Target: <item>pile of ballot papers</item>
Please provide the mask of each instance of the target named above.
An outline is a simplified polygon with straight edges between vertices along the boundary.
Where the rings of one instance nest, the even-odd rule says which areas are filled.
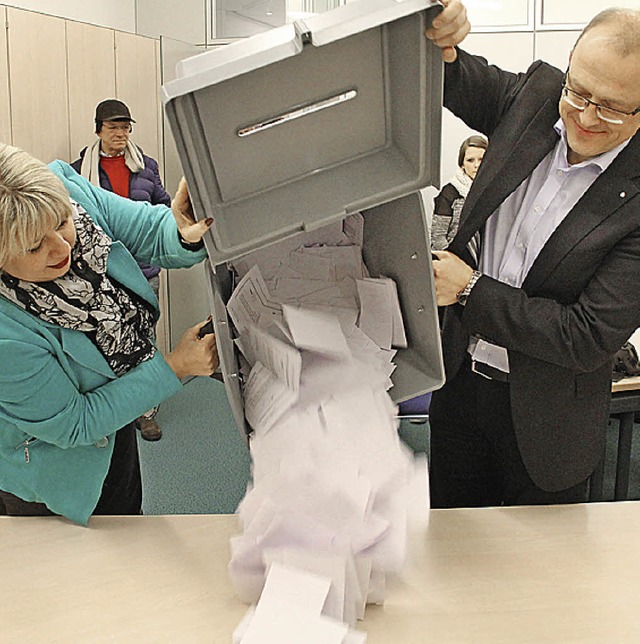
[[[363,637],[350,629],[363,616],[366,603],[384,601],[386,574],[399,571],[406,559],[408,519],[426,522],[429,508],[426,460],[416,459],[398,438],[397,408],[388,394],[396,349],[408,346],[395,282],[384,276],[370,276],[362,260],[363,217],[358,213],[312,233],[304,233],[236,260],[232,266],[238,282],[226,306],[235,328],[244,384],[244,412],[251,429],[252,483],[238,509],[244,533],[232,540],[231,578],[242,601],[256,604],[236,631],[236,642],[313,641],[309,632],[328,633],[320,642],[364,642]],[[292,601],[292,588],[300,600]]]

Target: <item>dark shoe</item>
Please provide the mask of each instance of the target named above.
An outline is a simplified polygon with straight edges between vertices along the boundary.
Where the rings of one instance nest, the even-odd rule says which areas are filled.
[[[156,441],[162,439],[162,431],[154,418],[147,418],[142,416],[137,419],[136,424],[141,433],[141,437],[145,440],[150,441]]]

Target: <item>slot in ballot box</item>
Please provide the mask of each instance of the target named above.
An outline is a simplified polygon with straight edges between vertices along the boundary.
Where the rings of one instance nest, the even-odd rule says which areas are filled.
[[[364,218],[363,256],[370,273],[396,280],[409,346],[398,351],[390,396],[398,402],[441,387],[444,378],[427,226],[419,189],[439,182],[442,88],[441,51],[425,38],[425,31],[443,6],[432,0],[361,0],[187,59],[178,64],[177,79],[163,86],[163,99],[197,218],[213,217],[215,221],[205,241],[209,257],[212,312],[225,384],[238,425],[246,430],[238,364],[226,304],[234,285],[227,263],[250,252],[361,212]]]

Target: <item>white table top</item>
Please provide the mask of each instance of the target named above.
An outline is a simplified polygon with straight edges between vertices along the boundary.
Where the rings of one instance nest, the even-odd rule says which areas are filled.
[[[612,383],[612,392],[615,393],[623,391],[635,391],[640,390],[640,376],[635,376],[631,377],[627,377],[620,380]]]
[[[640,501],[565,506],[432,511],[428,531],[412,535],[411,557],[402,576],[390,581],[385,606],[371,606],[358,628],[368,632],[368,644],[488,643],[595,642],[639,642],[640,634]],[[76,642],[181,642],[226,643],[247,608],[236,599],[226,573],[230,538],[237,530],[235,517],[220,515],[184,515],[180,516],[94,517],[86,529],[56,517],[0,517],[0,643]]]

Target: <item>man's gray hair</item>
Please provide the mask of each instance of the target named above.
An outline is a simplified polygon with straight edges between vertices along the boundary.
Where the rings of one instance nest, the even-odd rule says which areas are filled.
[[[50,230],[58,227],[72,212],[69,195],[62,182],[46,165],[19,148],[0,143],[0,269],[9,259],[25,253],[38,244]]]
[[[599,26],[609,25],[614,27],[614,31],[611,45],[619,56],[626,57],[632,54],[636,54],[640,49],[640,10],[627,8],[610,7],[598,13],[587,25],[581,33],[575,44],[576,45],[586,33]]]

